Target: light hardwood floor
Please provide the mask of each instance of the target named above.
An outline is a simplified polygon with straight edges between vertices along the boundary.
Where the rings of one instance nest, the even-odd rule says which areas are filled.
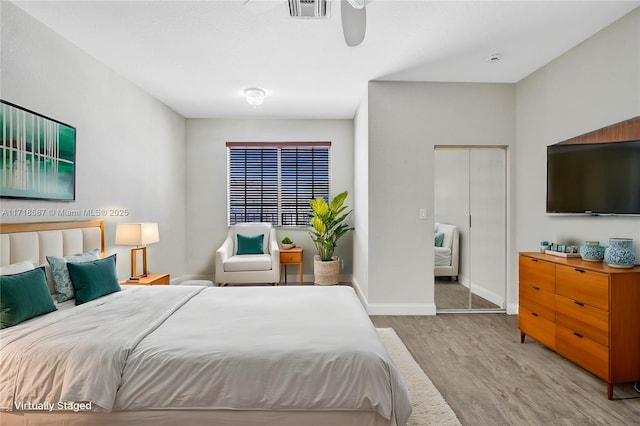
[[[457,281],[453,281],[447,278],[440,277],[436,277],[434,281],[435,287],[435,301],[438,309],[469,309],[471,304],[471,309],[499,309],[499,306],[475,294],[471,293],[471,302],[469,299],[469,288],[464,286]]]
[[[606,383],[529,338],[520,344],[516,315],[500,314],[442,314],[434,316],[379,316],[371,317],[376,327],[393,327],[416,360],[453,409],[463,425],[640,425],[640,394],[633,390],[633,384],[616,385],[612,402],[606,399]]]

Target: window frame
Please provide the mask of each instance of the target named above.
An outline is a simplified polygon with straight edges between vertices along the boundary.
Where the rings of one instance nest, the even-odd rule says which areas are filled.
[[[282,173],[282,150],[294,148],[327,148],[327,163],[321,167],[326,169],[327,175],[326,187],[327,187],[326,197],[323,198],[329,199],[331,192],[332,175],[331,171],[332,155],[332,143],[329,141],[296,141],[292,142],[226,142],[227,154],[227,224],[230,226],[235,223],[243,223],[241,222],[232,222],[232,181],[231,177],[232,171],[232,149],[277,149],[277,223],[273,223],[273,227],[300,228],[309,228],[309,222],[299,223],[299,216],[296,220],[296,224],[283,224],[282,189],[283,184]],[[261,182],[264,175],[261,175]]]

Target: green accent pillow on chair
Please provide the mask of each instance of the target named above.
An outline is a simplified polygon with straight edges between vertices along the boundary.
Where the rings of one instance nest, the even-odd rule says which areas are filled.
[[[437,247],[442,247],[444,239],[444,233],[440,232],[436,232],[434,236],[434,245]]]
[[[264,236],[263,234],[252,236],[248,236],[240,234],[237,234],[237,255],[258,254],[264,254],[263,249]]]
[[[75,290],[76,305],[88,302],[102,296],[121,290],[117,277],[115,264],[116,260],[115,254],[106,258],[89,262],[75,263],[68,263],[67,266],[72,283]]]
[[[46,279],[44,267],[41,267],[17,274],[0,276],[0,329],[11,327],[31,318],[57,310],[49,291]]]

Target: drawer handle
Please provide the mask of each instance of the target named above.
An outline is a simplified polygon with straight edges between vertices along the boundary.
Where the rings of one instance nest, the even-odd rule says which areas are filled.
[[[536,286],[532,286],[533,289],[536,290],[540,290],[540,288]]]
[[[531,259],[532,262],[538,262],[538,259]]]
[[[583,337],[582,335],[575,332],[573,332],[573,335],[579,338],[583,338]]]
[[[574,268],[575,271],[580,273],[584,273],[585,271],[585,270],[578,268]]]
[[[575,304],[581,306],[581,307],[585,305],[584,304],[583,302],[575,301],[574,302]]]
[[[538,314],[534,312],[531,313],[531,314],[536,317],[538,317]]]

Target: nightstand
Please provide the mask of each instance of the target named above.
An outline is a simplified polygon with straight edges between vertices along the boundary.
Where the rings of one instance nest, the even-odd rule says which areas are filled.
[[[145,277],[142,277],[138,280],[128,280],[119,282],[122,285],[170,285],[170,274],[166,273],[162,273],[160,274],[149,274]]]
[[[281,248],[280,252],[280,264],[284,266],[284,273],[285,285],[287,281],[287,265],[293,264],[298,265],[299,269],[300,281],[301,286],[303,282],[303,253],[302,248],[298,247],[286,250]]]

